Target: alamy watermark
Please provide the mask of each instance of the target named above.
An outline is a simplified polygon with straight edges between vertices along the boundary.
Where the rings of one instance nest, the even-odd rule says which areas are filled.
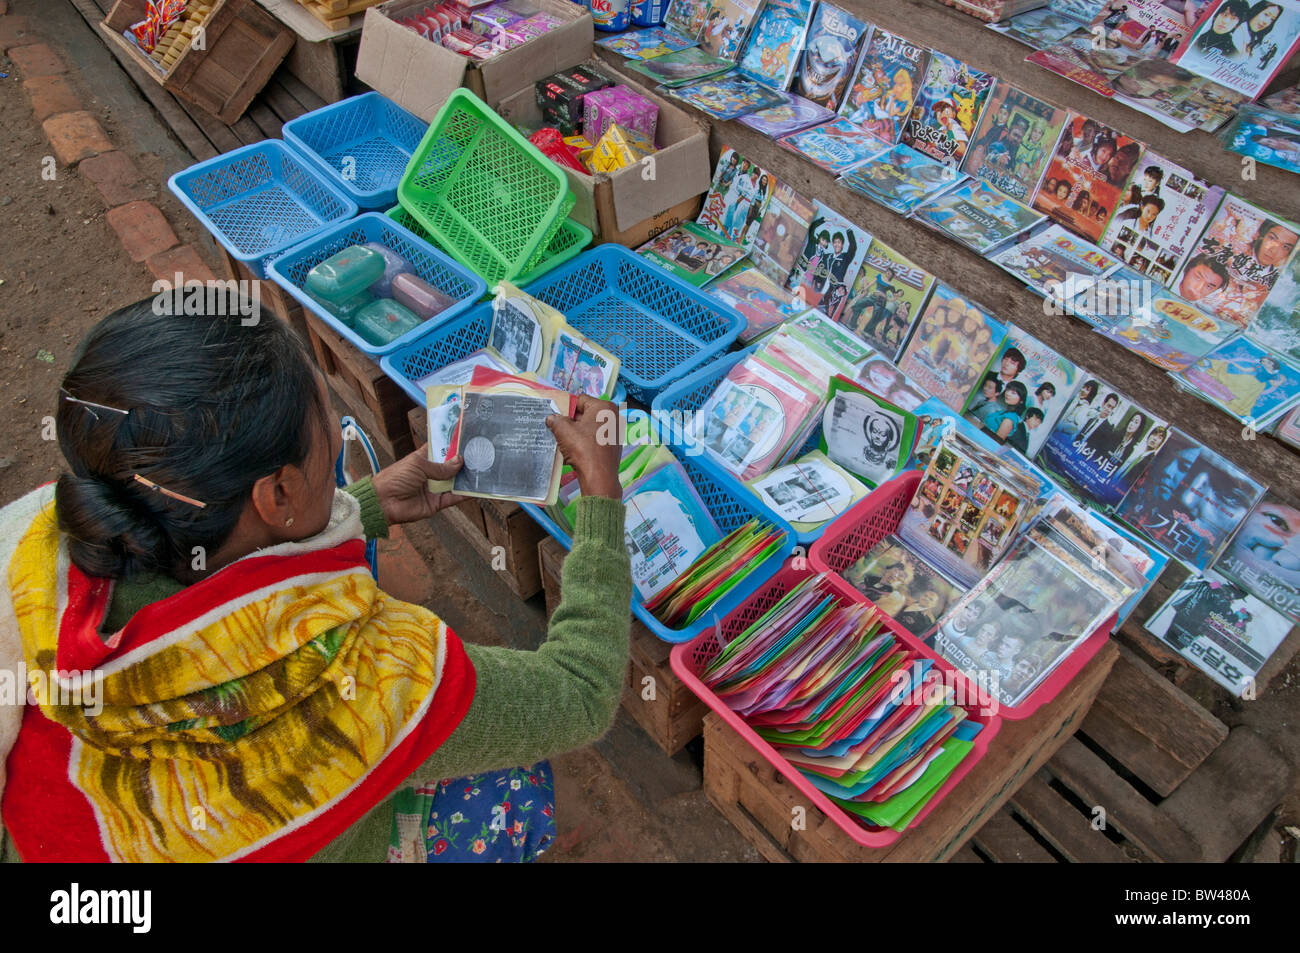
[[[155,315],[212,315],[239,316],[243,326],[256,326],[261,318],[260,280],[234,279],[202,281],[194,279],[186,280],[180,272],[174,275],[174,280],[159,279],[151,286],[154,297],[152,307]]]
[[[75,706],[83,709],[84,713],[92,716],[100,714],[103,709],[102,687],[103,673],[95,670],[62,670],[46,672],[38,669],[29,670],[25,664],[20,664],[17,669],[0,669],[0,707],[18,705],[22,700],[31,705]]]

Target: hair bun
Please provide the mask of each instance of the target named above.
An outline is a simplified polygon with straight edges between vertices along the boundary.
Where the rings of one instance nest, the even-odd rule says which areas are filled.
[[[107,481],[96,477],[81,477],[65,472],[56,482],[55,501],[59,529],[68,536],[69,555],[75,565],[88,575],[119,578],[143,572],[158,571],[167,564],[168,543],[157,522],[149,518],[117,488]]]

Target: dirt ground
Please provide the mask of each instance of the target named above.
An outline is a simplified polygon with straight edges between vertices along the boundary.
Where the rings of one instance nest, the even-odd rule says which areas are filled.
[[[122,252],[91,183],[63,169],[52,182],[41,178],[42,161],[49,151],[10,62],[0,56],[0,126],[6,133],[0,146],[0,401],[5,409],[0,457],[0,505],[57,476],[62,462],[56,443],[42,439],[42,418],[52,413],[59,383],[78,340],[99,316],[151,293],[152,276]],[[759,854],[709,805],[700,789],[701,757],[697,742],[674,759],[666,759],[625,713],[601,743],[554,759],[560,839],[546,861],[758,861]],[[461,558],[452,531],[435,521],[408,529],[408,535],[434,571],[435,590],[428,602],[466,639],[531,648],[544,638],[544,619],[539,597],[524,604],[475,557]],[[60,41],[84,44],[86,66],[68,79],[84,86],[86,75],[95,75],[94,111],[119,148],[133,149],[132,156],[157,188],[155,198],[182,240],[210,249],[210,242],[165,190],[165,177],[189,161],[73,11]],[[1286,753],[1291,765],[1300,765],[1300,660],[1279,676],[1261,700],[1230,703],[1222,693],[1202,700],[1228,725],[1249,724]],[[1300,795],[1291,795],[1276,826],[1300,823]],[[1277,859],[1281,839],[1275,832],[1261,851],[1261,859]]]

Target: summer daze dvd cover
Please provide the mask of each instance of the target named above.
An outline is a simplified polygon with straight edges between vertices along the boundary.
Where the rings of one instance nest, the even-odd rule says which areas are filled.
[[[1100,238],[1121,197],[1122,191],[1143,153],[1143,144],[1087,116],[1072,111],[1032,203],[1033,207],[1093,242]]]

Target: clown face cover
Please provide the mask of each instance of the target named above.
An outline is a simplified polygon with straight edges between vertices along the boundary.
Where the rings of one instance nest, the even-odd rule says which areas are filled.
[[[837,110],[842,100],[861,46],[872,29],[868,23],[837,7],[823,2],[817,9],[808,33],[797,85],[799,95],[831,110]]]

